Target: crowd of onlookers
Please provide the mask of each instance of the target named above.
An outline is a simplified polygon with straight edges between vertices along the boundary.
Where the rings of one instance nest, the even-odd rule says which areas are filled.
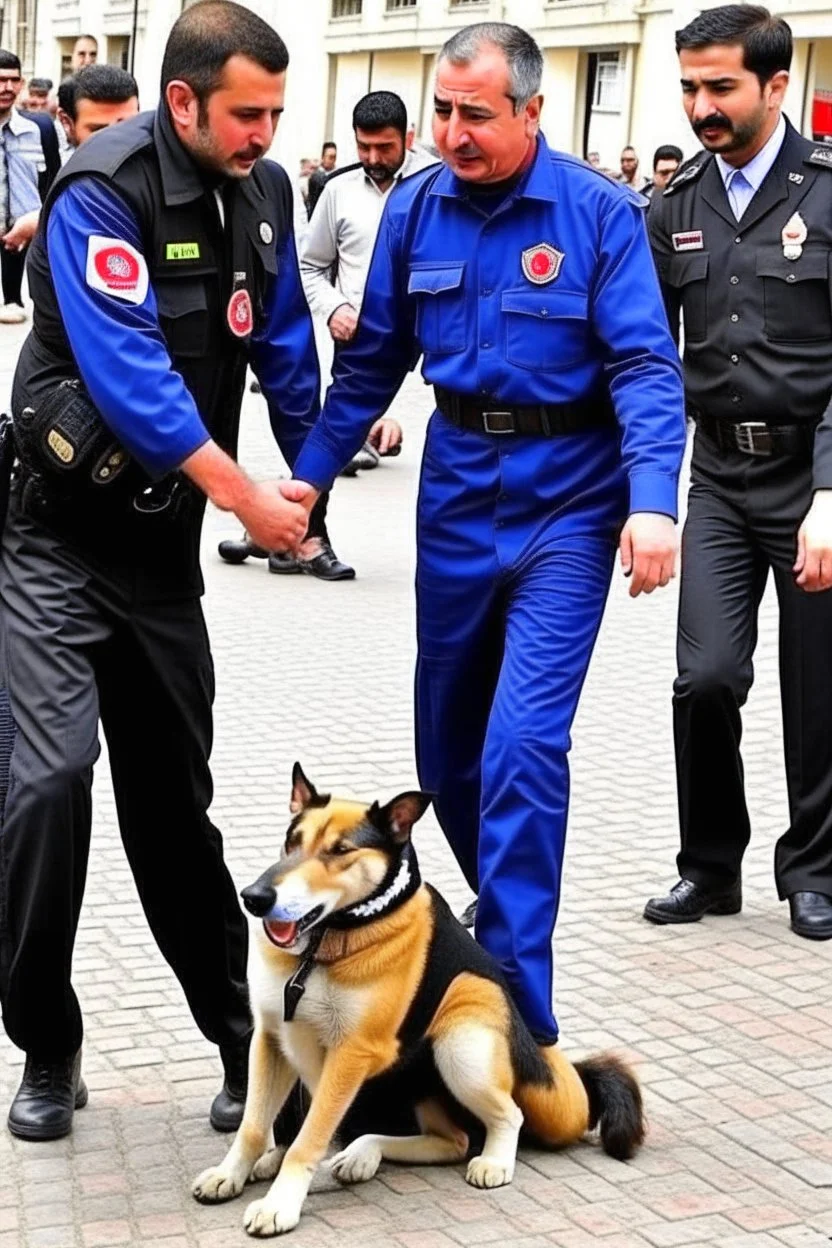
[[[650,199],[655,192],[664,190],[684,159],[682,151],[678,146],[667,144],[658,147],[654,152],[652,168],[652,178],[639,171],[640,164],[638,155],[630,144],[622,149],[618,171],[603,166],[598,151],[589,151],[586,156],[586,162],[614,180],[624,183]]]
[[[27,318],[22,292],[27,247],[38,227],[41,206],[59,170],[77,146],[97,130],[138,111],[138,89],[133,76],[117,66],[97,64],[98,47],[95,37],[83,34],[76,40],[71,54],[70,73],[57,87],[50,78],[33,76],[25,83],[19,57],[13,52],[0,48],[0,243],[0,275],[3,299],[0,308],[0,323],[20,323]]]

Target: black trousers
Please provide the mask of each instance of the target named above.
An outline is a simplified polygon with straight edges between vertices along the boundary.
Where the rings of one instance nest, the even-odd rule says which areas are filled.
[[[0,569],[0,620],[3,648],[3,681],[9,693],[16,729],[0,847],[0,999],[6,1031],[15,1045],[46,1060],[67,1056],[80,1046],[83,1031],[80,1007],[71,983],[71,962],[84,889],[90,841],[92,769],[99,754],[99,717],[107,740],[121,835],[148,922],[163,954],[180,981],[197,1024],[208,1039],[221,1045],[243,1037],[250,1027],[246,980],[247,926],[222,855],[222,838],[207,816],[213,790],[208,761],[212,742],[213,667],[199,599],[137,604],[77,562],[57,539],[17,511],[13,500],[4,536]]]
[[[779,602],[780,679],[790,826],[777,843],[774,858],[775,879],[781,899],[803,889],[832,894],[832,591],[810,594],[797,586],[791,569],[795,559],[797,531],[812,501],[811,454],[759,457],[718,449],[699,429],[694,446],[689,507],[682,548],[682,575],[677,646],[678,676],[674,688],[674,722],[681,836],[678,864],[680,875],[706,885],[727,885],[737,879],[750,834],[740,747],[742,729],[740,712],[752,684],[759,604],[771,569]]]
[[[22,285],[28,249],[21,251],[11,251],[0,247],[0,278],[2,282],[3,302],[7,304],[16,304],[22,306],[23,302],[22,293]]]

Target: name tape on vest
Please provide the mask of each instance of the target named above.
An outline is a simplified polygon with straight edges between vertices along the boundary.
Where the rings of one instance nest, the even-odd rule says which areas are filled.
[[[682,252],[694,250],[702,250],[704,245],[703,240],[703,233],[700,229],[691,231],[674,233],[671,235],[674,252]]]
[[[89,287],[136,305],[144,303],[148,291],[149,277],[145,258],[130,244],[122,240],[92,234],[88,240],[86,271],[86,282]]]

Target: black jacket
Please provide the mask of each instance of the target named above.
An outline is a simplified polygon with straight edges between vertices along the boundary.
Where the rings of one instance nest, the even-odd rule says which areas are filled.
[[[703,151],[681,167],[664,193],[653,198],[648,219],[651,241],[672,329],[678,330],[680,309],[684,320],[686,394],[691,411],[733,422],[764,421],[772,424],[822,420],[815,439],[814,488],[832,488],[832,298],[832,148],[805,140],[789,125],[778,157],[739,222],[734,217],[714,155]],[[784,253],[784,228],[798,214],[807,231],[799,255],[790,260]]]

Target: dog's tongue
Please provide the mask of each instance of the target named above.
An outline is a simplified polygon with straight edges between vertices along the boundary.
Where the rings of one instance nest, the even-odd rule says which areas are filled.
[[[298,927],[298,923],[294,921],[282,921],[274,919],[270,919],[263,922],[270,940],[278,946],[288,946],[293,943]]]

